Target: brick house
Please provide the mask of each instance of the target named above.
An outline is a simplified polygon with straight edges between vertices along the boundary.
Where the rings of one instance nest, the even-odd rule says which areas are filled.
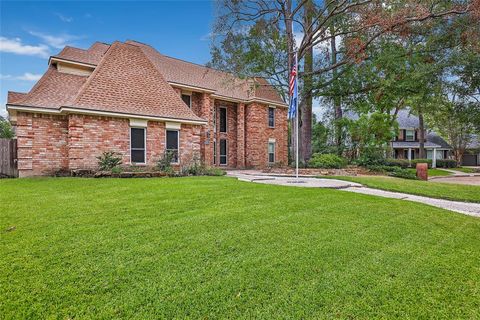
[[[227,73],[162,55],[152,47],[135,41],[117,42],[111,44],[95,43],[86,50],[66,46],[58,55],[50,57],[47,71],[28,93],[8,92],[7,108],[11,122],[15,125],[18,144],[18,168],[20,176],[44,175],[51,174],[59,170],[92,169],[97,167],[97,158],[103,151],[115,151],[122,155],[123,163],[142,166],[154,166],[167,150],[175,154],[174,164],[178,166],[187,165],[195,160],[202,160],[206,165],[230,168],[261,167],[287,163],[287,106],[274,89],[264,78],[241,79]]]

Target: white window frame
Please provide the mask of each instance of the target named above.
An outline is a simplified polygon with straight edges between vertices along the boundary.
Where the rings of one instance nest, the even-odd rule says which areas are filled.
[[[276,159],[275,152],[276,154],[276,143],[273,141],[269,141],[267,145],[267,151],[268,163],[270,164],[274,164]],[[273,145],[273,161],[270,161],[270,151],[269,149],[270,145]]]
[[[222,166],[228,166],[228,140],[226,139],[219,139],[219,165]],[[225,141],[225,164],[222,164],[221,161],[222,157],[221,150],[221,142],[222,140]]]
[[[405,141],[411,141],[409,142],[415,141],[415,130],[413,129],[405,129]],[[413,132],[413,136],[411,140],[409,139],[408,138],[408,134],[409,130],[411,132]]]
[[[168,136],[167,132],[170,131],[176,131],[177,133],[177,148],[178,146],[177,155],[177,161],[175,162],[171,162],[171,164],[180,164],[180,130],[178,129],[165,129],[165,154],[167,153],[169,149],[167,149],[167,136]]]
[[[267,120],[269,128],[275,128],[276,118],[276,114],[275,109],[277,108],[272,107],[268,107],[267,118]],[[270,122],[270,110],[273,110],[273,124],[271,127]]]
[[[189,104],[187,105],[190,109],[192,106],[192,94],[190,93],[182,92],[181,95],[181,98],[183,102],[183,98],[182,96],[189,96]]]
[[[221,112],[219,112],[219,132],[222,133],[227,133],[228,131],[228,111],[227,107],[219,107],[219,109],[224,109],[225,111],[225,131],[221,131]]]
[[[147,136],[147,128],[145,127],[134,126],[130,126],[129,134],[130,146],[130,164],[139,165],[146,165],[147,161]],[[132,150],[133,152],[132,143],[132,133],[131,135],[132,129],[140,129],[144,130],[144,162],[133,162],[132,159]],[[135,148],[136,150],[140,150],[139,148]]]

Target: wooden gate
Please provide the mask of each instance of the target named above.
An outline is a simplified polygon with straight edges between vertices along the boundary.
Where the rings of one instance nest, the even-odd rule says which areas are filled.
[[[13,177],[18,177],[17,162],[17,139],[6,139],[0,138],[0,177],[4,176]]]

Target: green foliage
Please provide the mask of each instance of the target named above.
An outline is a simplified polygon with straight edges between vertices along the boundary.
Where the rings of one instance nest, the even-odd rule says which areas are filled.
[[[116,152],[108,151],[104,151],[101,156],[97,156],[99,169],[103,171],[109,171],[116,167],[120,166],[122,163],[122,159],[120,154]]]
[[[455,159],[437,159],[436,163],[437,167],[442,168],[455,168],[459,165],[458,164]]]
[[[348,120],[348,126],[353,146],[353,148],[358,150],[359,154],[358,153],[359,164],[363,165],[372,164],[382,164],[390,142],[396,135],[398,128],[394,120],[394,116],[378,112],[375,112],[370,114],[361,114],[357,120]]]
[[[383,163],[387,166],[397,166],[402,168],[406,168],[410,167],[410,163],[408,160],[404,159],[386,159]]]
[[[9,121],[6,119],[0,116],[0,138],[4,138],[9,139],[13,138],[15,135],[15,134],[11,125]]]
[[[383,173],[389,176],[406,179],[417,179],[416,174],[415,172],[407,169],[401,168],[396,166],[378,165],[370,165],[366,167],[372,171],[379,172]]]
[[[170,151],[168,151],[158,160],[157,165],[159,171],[163,172],[169,175],[173,175],[174,171],[172,165],[172,161],[173,161],[175,157],[175,153]]]
[[[121,167],[115,167],[111,169],[111,172],[114,174],[118,174],[122,172],[123,171]]]
[[[308,163],[308,167],[313,168],[332,168],[339,169],[344,167],[347,165],[347,161],[345,159],[334,154],[320,154],[316,153],[318,154],[313,154],[311,158]]]
[[[429,169],[430,168],[432,167],[432,160],[430,159],[412,159],[411,161],[411,165],[414,169],[415,168],[417,163],[427,163]]]

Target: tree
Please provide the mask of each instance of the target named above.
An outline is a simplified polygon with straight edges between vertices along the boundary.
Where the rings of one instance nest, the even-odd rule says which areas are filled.
[[[401,1],[374,1],[366,0],[346,1],[280,0],[276,1],[254,0],[241,1],[237,0],[223,0],[219,2],[217,21],[214,28],[212,43],[212,65],[244,77],[259,75],[264,77],[274,84],[285,98],[288,85],[288,71],[292,65],[295,45],[298,52],[298,57],[305,69],[299,74],[304,84],[311,81],[315,84],[301,91],[300,104],[303,117],[301,134],[302,148],[301,154],[308,158],[311,139],[311,115],[310,96],[316,94],[335,82],[351,66],[367,58],[366,49],[383,35],[407,33],[412,25],[423,24],[433,19],[472,12],[478,4],[478,0],[439,2],[405,0]],[[344,48],[338,51],[334,49],[335,59],[325,59],[329,52],[329,43],[333,43],[340,38]],[[336,105],[337,118],[341,119],[341,110],[338,101]],[[260,31],[252,35],[251,29],[258,30],[260,25],[264,27]],[[308,60],[313,49],[312,69]],[[296,33],[291,27],[294,21]],[[295,37],[302,38],[296,44]]]
[[[5,138],[10,139],[14,137],[14,132],[10,123],[8,120],[0,116],[0,138]]]

